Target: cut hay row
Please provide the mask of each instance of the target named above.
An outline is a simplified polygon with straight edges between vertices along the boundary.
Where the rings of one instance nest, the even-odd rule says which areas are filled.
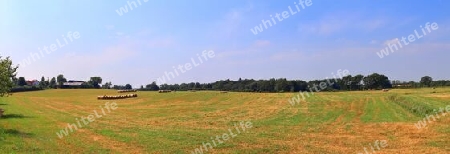
[[[118,90],[118,93],[122,93],[133,92],[137,92],[137,90],[133,89],[131,90]]]
[[[126,94],[128,95],[123,95],[111,96],[103,95],[105,96],[100,96],[96,97],[100,100],[109,99],[124,99],[129,98],[138,97],[137,94]]]

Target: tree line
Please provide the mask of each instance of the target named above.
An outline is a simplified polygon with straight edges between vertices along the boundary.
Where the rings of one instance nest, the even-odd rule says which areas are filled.
[[[61,74],[56,77],[48,78],[42,77],[37,85],[29,85],[26,80],[25,77],[18,77],[20,78],[13,77],[12,79],[13,87],[10,92],[32,91],[34,90],[55,89],[99,89],[101,88],[106,89],[110,89],[113,87],[112,86],[111,82],[106,82],[105,84],[101,85],[103,81],[101,77],[91,77],[89,81],[85,82],[84,82],[80,85],[65,85],[65,83],[70,82],[64,77],[65,76]]]
[[[349,75],[341,78],[314,80],[310,81],[296,80],[288,80],[285,78],[263,80],[245,79],[240,78],[236,81],[228,80],[230,79],[217,81],[210,83],[202,83],[196,82],[176,84],[165,84],[159,85],[155,82],[137,88],[142,91],[147,91],[170,90],[177,91],[200,90],[226,91],[245,92],[288,92],[311,91],[311,87],[319,86],[322,83],[328,83],[326,87],[322,91],[352,91],[378,89],[401,88],[412,88],[431,87],[450,86],[450,80],[445,80],[433,81],[432,77],[426,76],[421,78],[420,82],[410,81],[397,81],[399,80],[390,81],[388,77],[382,74],[375,73],[365,76],[360,74],[355,76]],[[115,89],[120,90],[133,88],[130,84],[122,85],[114,85],[110,82],[107,82],[102,85],[102,77],[91,77],[90,80],[78,86],[70,86],[63,84],[69,81],[61,74],[56,77],[48,78],[42,77],[38,85],[28,86],[25,77],[12,78],[15,87],[10,91],[14,92],[49,89],[101,89]]]
[[[327,86],[322,91],[349,91],[372,90],[377,90],[395,88],[412,88],[431,87],[450,86],[450,80],[445,80],[433,81],[432,77],[426,76],[421,78],[420,82],[410,81],[407,82],[403,81],[390,81],[388,77],[382,74],[375,73],[365,76],[360,74],[355,76],[349,75],[342,78],[306,81],[298,80],[288,80],[284,78],[264,80],[244,79],[239,78],[237,81],[228,80],[222,80],[210,83],[202,83],[196,82],[176,84],[163,84],[159,86],[154,82],[145,86],[141,86],[140,90],[148,91],[167,90],[179,91],[198,90],[230,91],[241,92],[288,92],[311,91],[311,87],[315,87],[321,85],[321,83],[327,83]]]

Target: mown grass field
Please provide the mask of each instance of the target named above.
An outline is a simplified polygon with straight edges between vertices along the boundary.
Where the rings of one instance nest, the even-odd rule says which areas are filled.
[[[71,123],[76,123],[75,118],[85,117],[97,110],[108,101],[95,99],[99,95],[107,94],[114,95],[118,93],[113,90],[50,90],[35,92],[18,93],[6,98],[0,98],[0,108],[6,109],[5,116],[0,119],[0,153],[188,153],[201,146],[203,142],[210,142],[212,137],[226,133],[239,121],[251,121],[254,126],[245,132],[204,153],[364,153],[364,147],[369,148],[377,140],[386,140],[389,145],[376,153],[450,153],[450,115],[442,118],[422,129],[418,129],[413,125],[431,110],[450,105],[450,88],[438,88],[434,89],[394,90],[389,92],[375,91],[351,92],[327,92],[319,93],[292,107],[287,100],[299,93],[249,93],[189,92],[163,93],[151,92],[138,92],[139,98],[109,101],[118,103],[119,108],[61,139],[55,134]]]

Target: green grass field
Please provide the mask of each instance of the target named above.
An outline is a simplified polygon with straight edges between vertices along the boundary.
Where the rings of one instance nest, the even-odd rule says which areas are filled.
[[[209,151],[205,153],[364,153],[364,147],[368,148],[377,140],[386,140],[389,145],[376,153],[450,153],[450,115],[443,117],[421,129],[416,128],[414,124],[436,109],[450,105],[450,88],[438,88],[434,89],[394,90],[389,92],[375,91],[351,92],[328,92],[318,93],[295,106],[291,106],[288,100],[299,93],[248,93],[192,92],[161,93],[153,92],[138,92],[139,97],[121,100],[96,100],[98,95],[108,94],[113,95],[118,93],[113,90],[50,90],[34,92],[17,93],[10,97],[0,98],[0,108],[6,109],[5,116],[0,119],[0,153],[190,153],[201,146],[203,142],[210,142],[212,137],[226,133],[241,121],[251,121],[253,127]],[[76,123],[76,118],[87,117],[95,110],[100,111],[105,102],[117,102],[118,108],[78,130],[60,139],[56,133],[67,127],[68,123]]]

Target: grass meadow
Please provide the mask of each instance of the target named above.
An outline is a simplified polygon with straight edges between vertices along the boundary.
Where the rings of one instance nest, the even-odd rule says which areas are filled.
[[[80,129],[60,139],[56,133],[65,128],[70,123],[75,123],[77,118],[88,116],[109,100],[96,100],[99,94],[117,95],[115,90],[49,90],[34,92],[16,93],[9,97],[0,98],[0,108],[6,109],[5,116],[0,119],[0,153],[190,153],[201,146],[205,142],[210,142],[212,137],[225,133],[237,123],[241,121],[252,121],[253,127],[205,153],[364,153],[364,148],[370,149],[375,140],[386,140],[389,145],[376,153],[450,153],[450,115],[443,117],[421,129],[416,128],[414,124],[435,110],[450,105],[450,88],[431,89],[391,90],[390,92],[374,91],[346,92],[320,92],[293,107],[287,101],[299,93],[223,93],[212,91],[160,93],[154,92],[137,92],[138,98],[108,101],[118,103],[118,108]]]

